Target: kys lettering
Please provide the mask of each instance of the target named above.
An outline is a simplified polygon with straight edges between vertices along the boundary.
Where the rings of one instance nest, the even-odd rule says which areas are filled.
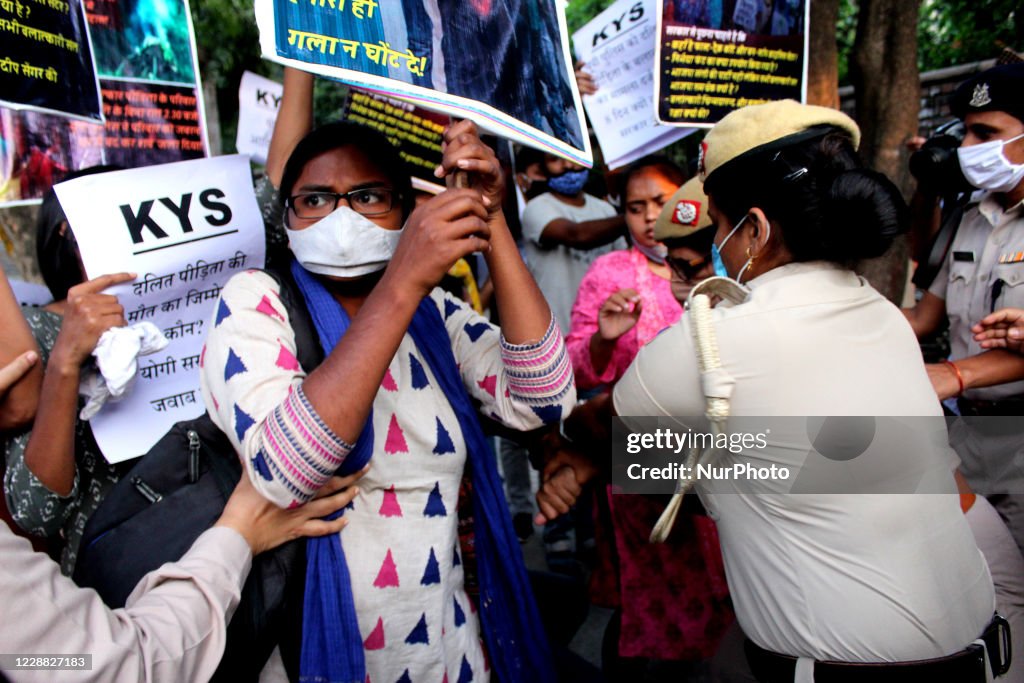
[[[146,200],[137,205],[131,204],[120,205],[120,209],[133,244],[140,244],[145,240],[144,231],[148,230],[151,236],[160,239],[169,237],[171,233],[177,230],[186,235],[195,231],[191,216],[193,209],[193,193],[184,193],[179,198],[165,197]],[[231,222],[233,214],[229,205],[221,200],[227,196],[221,189],[211,188],[198,192],[198,205],[209,212],[201,215],[201,219],[207,224],[214,227],[222,227]]]
[[[594,33],[592,40],[592,47],[594,47],[618,33],[627,25],[638,21],[644,17],[644,10],[642,2],[636,2],[629,10],[610,22]]]
[[[257,103],[273,109],[278,109],[283,95],[279,96],[267,91],[260,89],[256,89],[256,99]]]

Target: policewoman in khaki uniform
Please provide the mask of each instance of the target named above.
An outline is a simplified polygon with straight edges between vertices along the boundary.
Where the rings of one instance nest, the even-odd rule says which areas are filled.
[[[783,101],[743,108],[725,117],[705,138],[701,165],[715,234],[716,270],[750,288],[745,302],[719,305],[711,313],[723,370],[736,381],[731,398],[731,416],[938,416],[942,415],[913,334],[901,313],[848,267],[859,259],[880,255],[903,229],[905,207],[895,187],[882,175],[860,168],[855,153],[860,131],[849,117],[830,109]],[[990,651],[995,649],[993,582],[958,505],[950,462],[933,463],[945,495],[833,493],[776,494],[725,483],[696,482],[697,493],[718,525],[728,581],[752,670],[760,681],[936,680],[985,681],[977,640],[987,633]],[[645,346],[613,392],[614,411],[623,416],[700,416],[705,408],[692,329],[692,314]],[[791,464],[783,443],[778,463],[751,449],[718,453],[718,464],[759,460],[758,465]]]

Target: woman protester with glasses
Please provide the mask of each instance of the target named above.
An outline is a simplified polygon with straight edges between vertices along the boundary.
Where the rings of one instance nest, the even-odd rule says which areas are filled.
[[[473,188],[449,189],[414,209],[409,173],[396,151],[380,133],[340,122],[313,130],[297,143],[284,167],[279,187],[292,262],[288,270],[325,355],[318,367],[302,367],[296,357],[296,329],[304,322],[289,319],[280,298],[284,286],[264,271],[251,271],[235,275],[222,290],[203,356],[202,391],[210,415],[232,441],[259,493],[283,508],[304,503],[334,474],[366,469],[342,532],[308,546],[300,674],[309,680],[438,681],[486,681],[492,669],[500,680],[551,681],[551,661],[491,453],[478,424],[477,409],[516,430],[557,423],[576,396],[563,340],[548,307],[522,261],[500,209],[503,180],[495,154],[480,141],[473,123],[462,121],[446,130],[440,178],[468,172]],[[500,330],[435,286],[456,259],[478,251],[485,253],[503,316]],[[460,486],[464,471],[470,474],[478,596],[471,596],[458,531]]]
[[[641,680],[649,660],[658,660],[683,672],[712,657],[723,633],[733,621],[715,526],[705,515],[688,514],[679,520],[679,530],[668,544],[650,544],[647,538],[663,507],[662,501],[641,496],[613,496],[609,485],[598,490],[598,564],[590,583],[593,601],[616,609],[604,638],[603,667],[608,680]],[[629,366],[639,349],[683,314],[682,304],[692,287],[713,273],[710,256],[713,233],[699,179],[694,179],[679,187],[683,172],[665,159],[651,156],[628,169],[622,181],[625,219],[634,247],[599,257],[584,276],[572,313],[572,329],[567,341],[578,387],[588,390],[615,383]],[[668,565],[676,568],[671,580],[650,581]]]

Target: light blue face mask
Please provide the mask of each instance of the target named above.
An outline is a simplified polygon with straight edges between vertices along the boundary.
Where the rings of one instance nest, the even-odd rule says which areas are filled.
[[[721,257],[721,250],[730,239],[742,225],[749,215],[749,214],[741,219],[734,227],[720,245],[713,243],[711,247],[711,257],[715,275],[721,277],[730,277]]]

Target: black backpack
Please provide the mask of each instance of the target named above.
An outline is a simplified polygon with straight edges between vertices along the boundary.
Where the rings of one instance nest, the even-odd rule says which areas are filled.
[[[206,415],[175,424],[113,488],[86,524],[73,577],[80,586],[94,588],[109,607],[121,607],[142,576],[168,562],[179,560],[197,538],[217,520],[243,471],[237,454],[228,437]],[[305,542],[300,538],[254,558],[251,571],[242,590],[241,601],[230,622],[225,653],[212,681],[255,681],[275,646],[279,645],[291,681],[298,678],[305,568]],[[281,297],[296,335],[297,359],[307,372],[319,365],[324,355],[301,294],[286,268],[265,271],[281,284]]]

